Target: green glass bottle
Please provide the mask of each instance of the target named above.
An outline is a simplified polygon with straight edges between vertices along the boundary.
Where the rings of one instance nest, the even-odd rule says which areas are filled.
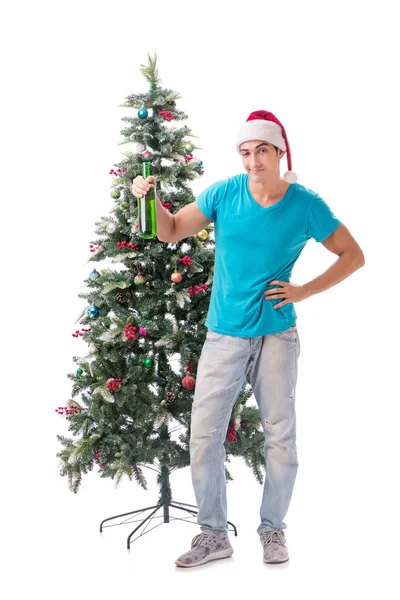
[[[145,197],[138,199],[138,208],[139,232],[143,238],[150,239],[154,238],[157,234],[156,211],[156,191],[154,186],[152,186],[145,196]],[[146,179],[150,174],[150,162],[143,162],[143,178]]]

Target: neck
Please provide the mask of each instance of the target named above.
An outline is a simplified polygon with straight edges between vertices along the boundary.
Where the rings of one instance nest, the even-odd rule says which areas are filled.
[[[253,196],[257,198],[261,202],[267,204],[278,200],[282,198],[285,194],[290,184],[289,184],[282,179],[278,178],[272,180],[261,182],[254,182],[250,177],[249,186],[250,190]]]

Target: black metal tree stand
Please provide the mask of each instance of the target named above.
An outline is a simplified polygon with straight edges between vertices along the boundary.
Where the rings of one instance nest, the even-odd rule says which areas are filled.
[[[169,470],[167,466],[161,464],[161,469],[158,480],[160,485],[160,495],[158,504],[148,507],[113,516],[103,520],[100,525],[100,532],[103,532],[103,527],[109,527],[113,525],[103,525],[107,522],[120,518],[129,517],[118,523],[113,526],[133,523],[139,523],[133,531],[129,535],[127,539],[127,548],[130,549],[131,542],[137,539],[163,523],[169,523],[170,519],[195,523],[192,519],[198,514],[197,507],[193,505],[175,501],[172,498],[169,477]],[[170,508],[178,509],[192,516],[183,518],[170,517]],[[134,515],[140,515],[148,511],[151,511],[146,518],[131,521],[130,517]],[[163,521],[156,524],[152,527],[148,529],[153,520],[163,518]],[[238,536],[236,526],[228,521],[228,524],[233,528],[229,531],[234,531],[234,535]],[[161,508],[164,513],[156,518],[156,514]],[[132,541],[132,537],[141,529],[141,533]],[[168,428],[164,431],[164,435],[170,436],[167,434]]]

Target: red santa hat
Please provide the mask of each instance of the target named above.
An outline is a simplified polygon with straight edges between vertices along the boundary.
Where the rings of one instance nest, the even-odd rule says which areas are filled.
[[[297,180],[297,175],[292,170],[292,164],[290,147],[284,127],[276,117],[270,112],[263,110],[251,112],[246,122],[239,128],[236,139],[236,147],[238,152],[240,152],[240,145],[246,141],[260,140],[265,141],[277,147],[286,153],[287,157],[288,170],[284,175],[284,180],[289,183],[295,183]]]

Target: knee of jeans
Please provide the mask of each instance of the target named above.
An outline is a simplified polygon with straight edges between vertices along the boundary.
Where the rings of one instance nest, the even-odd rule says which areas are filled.
[[[190,452],[190,463],[193,473],[195,473],[197,477],[200,477],[199,473],[202,473],[205,468],[213,461],[214,461],[218,452],[217,430],[214,427],[209,430],[199,434],[192,435],[190,439],[190,444],[189,448]]]
[[[212,426],[211,427],[197,428],[191,430],[190,443],[190,450],[191,460],[195,461],[201,458],[207,450],[207,448],[214,444],[217,441],[218,429]]]
[[[265,436],[265,444],[268,448],[277,450],[281,452],[287,452],[292,446],[295,439],[295,431],[293,427],[283,427],[278,424],[273,424],[267,421],[263,421],[264,432]]]
[[[192,428],[190,438],[190,443],[193,444],[200,442],[206,442],[216,434],[218,428],[212,427],[207,428]]]

